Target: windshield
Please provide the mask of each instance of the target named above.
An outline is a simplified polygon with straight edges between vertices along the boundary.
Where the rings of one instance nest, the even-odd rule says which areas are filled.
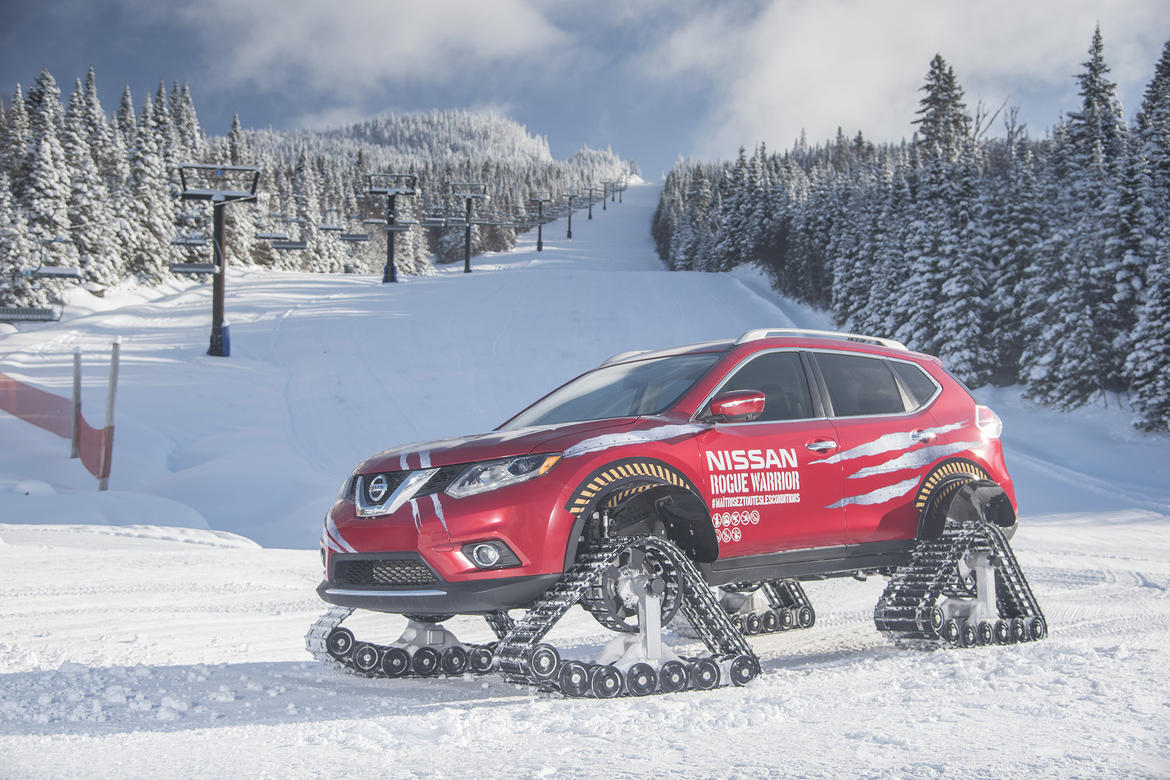
[[[660,414],[681,397],[720,358],[721,354],[703,353],[660,358],[599,368],[574,380],[539,401],[502,426],[500,430],[511,430],[524,427],[633,416]]]

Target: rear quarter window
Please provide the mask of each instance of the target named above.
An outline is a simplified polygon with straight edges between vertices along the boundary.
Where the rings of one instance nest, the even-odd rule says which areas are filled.
[[[889,364],[897,376],[908,396],[913,409],[921,408],[931,399],[938,390],[938,385],[922,368],[912,363],[897,361],[889,361]]]

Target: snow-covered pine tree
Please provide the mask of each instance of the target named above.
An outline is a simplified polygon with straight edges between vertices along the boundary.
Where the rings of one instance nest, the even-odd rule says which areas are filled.
[[[14,188],[13,192],[19,198],[20,183],[27,174],[25,167],[27,158],[30,133],[29,119],[22,90],[18,83],[12,97],[3,126],[0,130],[0,170],[8,175]]]
[[[69,101],[62,130],[62,141],[70,176],[70,190],[68,209],[72,240],[77,249],[79,266],[84,280],[104,286],[115,284],[121,276],[120,258],[116,238],[116,228],[109,194],[91,151],[92,147],[89,141],[90,131],[87,121],[86,93],[79,78],[77,79]]]
[[[127,269],[147,283],[159,283],[169,272],[169,244],[174,232],[176,210],[170,195],[170,186],[160,154],[153,122],[154,111],[152,99],[148,95],[144,102],[131,155],[131,181],[130,190],[134,203],[135,240],[127,260]]]
[[[930,63],[925,82],[919,90],[925,93],[917,111],[918,118],[912,122],[918,126],[921,153],[926,157],[937,154],[946,162],[952,162],[958,159],[971,132],[971,121],[964,102],[964,92],[958,84],[953,70],[937,52]]]
[[[43,265],[72,266],[77,265],[77,251],[69,237],[70,225],[68,209],[70,190],[68,169],[60,139],[63,111],[60,98],[60,91],[48,70],[44,69],[30,90],[28,101],[30,132],[25,168],[27,177],[23,189],[23,204],[32,240],[41,244],[40,253]]]
[[[31,282],[26,274],[40,265],[38,249],[30,236],[24,216],[11,190],[9,177],[5,171],[0,170],[0,275],[0,305],[17,306],[46,306],[49,302],[49,295],[45,289]]]
[[[1137,312],[1137,318],[1133,333],[1132,350],[1126,360],[1125,371],[1131,387],[1131,402],[1135,411],[1134,426],[1142,430],[1153,431],[1170,431],[1170,229],[1163,228],[1154,260],[1147,269],[1147,285]]]

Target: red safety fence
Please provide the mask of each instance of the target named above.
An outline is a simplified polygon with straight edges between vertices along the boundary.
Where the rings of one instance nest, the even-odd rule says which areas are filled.
[[[63,398],[0,373],[0,409],[41,428],[67,439],[72,439],[74,404],[70,399]],[[99,429],[91,426],[80,413],[78,408],[78,434],[77,449],[82,463],[88,471],[100,480],[108,480],[112,459],[113,425]]]

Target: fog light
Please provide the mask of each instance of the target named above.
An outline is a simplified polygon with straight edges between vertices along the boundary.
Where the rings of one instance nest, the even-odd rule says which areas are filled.
[[[520,566],[521,561],[505,542],[498,540],[487,540],[465,544],[462,548],[463,555],[474,565],[480,569],[495,569]]]
[[[473,547],[471,556],[474,563],[482,567],[492,567],[499,563],[501,556],[499,549],[495,545],[488,543],[480,543]]]

